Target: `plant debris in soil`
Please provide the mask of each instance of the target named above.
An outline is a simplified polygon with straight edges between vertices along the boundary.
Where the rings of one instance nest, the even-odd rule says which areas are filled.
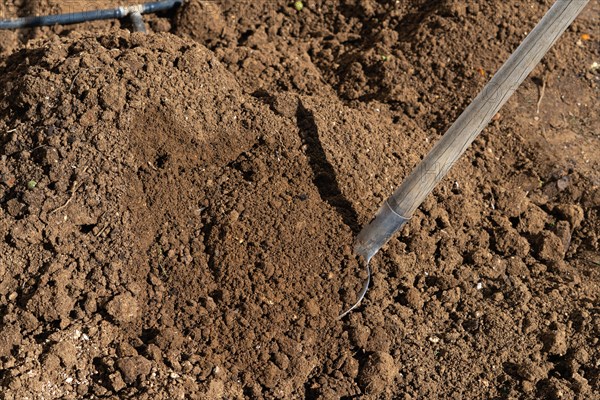
[[[373,261],[373,283],[361,307],[340,321],[336,317],[353,303],[366,277],[352,253],[353,237],[462,110],[549,7],[551,2],[403,2],[363,0],[285,2],[256,0],[251,2],[191,0],[175,13],[147,17],[150,34],[129,33],[119,21],[102,21],[66,27],[47,27],[0,34],[0,399],[124,398],[128,399],[335,398],[412,399],[447,398],[600,399],[600,220],[600,121],[597,110],[600,74],[590,66],[599,59],[598,5],[592,2],[396,238]],[[74,11],[61,2],[45,0],[28,3],[5,1],[5,11],[20,15]]]

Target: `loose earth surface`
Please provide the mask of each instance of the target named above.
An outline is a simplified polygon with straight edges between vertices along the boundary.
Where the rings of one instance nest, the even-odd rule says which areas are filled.
[[[593,0],[400,233],[373,259],[373,284],[360,307],[342,320],[336,318],[355,301],[366,275],[352,253],[353,238],[548,9],[552,1],[307,0],[300,12],[288,1],[190,1],[175,12],[145,17],[151,34],[129,33],[126,22],[108,21],[0,33],[0,399],[298,399],[540,399],[600,399],[600,75],[600,4]],[[13,16],[67,12],[90,8],[83,2],[6,0],[1,15]],[[98,9],[128,2],[93,2]]]

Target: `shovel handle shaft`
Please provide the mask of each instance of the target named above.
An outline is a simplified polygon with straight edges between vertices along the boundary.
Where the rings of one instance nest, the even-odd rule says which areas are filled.
[[[424,158],[388,199],[378,212],[378,216],[358,234],[355,251],[359,254],[369,258],[378,251],[414,212],[490,121],[539,62],[549,49],[583,9],[590,0],[557,0],[551,8],[477,96]],[[384,217],[388,215],[391,221],[382,221],[379,216]],[[388,227],[385,233],[380,230],[382,226]],[[396,229],[389,229],[392,224],[397,224]]]

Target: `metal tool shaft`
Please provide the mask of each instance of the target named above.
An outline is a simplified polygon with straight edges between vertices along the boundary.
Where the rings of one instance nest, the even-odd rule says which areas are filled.
[[[381,207],[374,218],[358,235],[355,244],[355,253],[369,260],[404,224],[466,150],[473,141],[505,103],[551,47],[587,4],[589,0],[557,0],[551,8],[478,95],[424,158]]]

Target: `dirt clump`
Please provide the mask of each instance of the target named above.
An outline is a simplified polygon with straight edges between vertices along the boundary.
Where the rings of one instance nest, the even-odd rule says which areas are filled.
[[[393,380],[397,369],[394,364],[394,359],[390,354],[382,352],[376,352],[369,356],[366,362],[358,377],[359,383],[363,388],[366,394],[373,395],[377,395],[383,392],[387,386],[388,388]]]

